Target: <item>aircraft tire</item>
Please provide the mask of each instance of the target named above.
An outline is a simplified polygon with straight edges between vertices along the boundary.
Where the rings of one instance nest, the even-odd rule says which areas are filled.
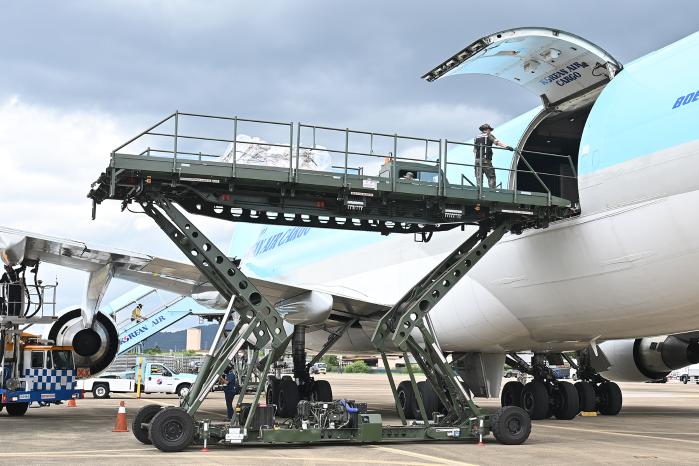
[[[555,393],[556,405],[554,412],[557,419],[566,420],[574,419],[580,411],[580,407],[578,391],[571,383],[563,381],[558,381],[558,389]]]
[[[517,406],[521,407],[522,397],[522,392],[524,388],[524,384],[518,381],[510,381],[505,384],[502,390],[501,395],[501,406]]]
[[[415,397],[411,382],[409,381],[401,381],[397,388],[397,391],[400,405],[403,409],[406,419],[415,419],[416,400]]]
[[[163,406],[155,404],[151,404],[145,406],[138,411],[132,423],[132,431],[136,439],[143,444],[151,444],[149,436],[148,429],[142,427],[143,423],[149,424],[155,415],[163,409]]]
[[[574,385],[578,393],[579,403],[580,407],[580,411],[587,412],[591,412],[596,411],[596,396],[594,386],[589,382],[582,381],[578,382]]]
[[[276,414],[280,417],[285,418],[291,418],[295,416],[297,412],[297,407],[299,400],[299,391],[298,387],[294,381],[289,379],[281,379],[279,387],[279,394]]]
[[[440,400],[429,381],[421,381],[416,384],[422,398],[425,410],[428,417],[427,421],[431,419],[433,413],[440,411]],[[415,420],[421,420],[422,418],[417,401],[416,399],[414,404]]]
[[[333,399],[332,390],[331,386],[329,382],[325,380],[316,380],[313,382],[312,393],[314,401],[327,402],[331,402]]]
[[[11,403],[5,405],[5,407],[9,416],[21,416],[25,415],[29,407],[29,403]]]
[[[524,443],[529,437],[531,430],[531,420],[528,414],[523,408],[516,406],[503,406],[494,414],[490,417],[491,425],[491,431],[498,442],[507,445],[516,445]]]
[[[278,405],[279,397],[279,386],[281,381],[275,377],[269,377],[266,387],[266,403],[269,405]]]
[[[164,409],[155,414],[150,424],[149,434],[149,438],[151,442],[155,447],[164,452],[175,452],[182,451],[190,445],[193,441],[195,432],[194,425],[194,419],[183,409],[174,407],[169,409]]]
[[[522,408],[528,413],[531,420],[539,420],[544,419],[550,416],[550,408],[549,395],[546,386],[543,381],[535,380],[525,384],[522,394]]]
[[[600,399],[599,402],[599,412],[604,415],[616,415],[620,412],[623,402],[623,398],[622,393],[619,387],[616,383],[607,381],[600,384],[597,391]]]

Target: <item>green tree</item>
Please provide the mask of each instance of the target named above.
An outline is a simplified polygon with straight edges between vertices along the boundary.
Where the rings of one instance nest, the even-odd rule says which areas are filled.
[[[345,367],[345,373],[371,373],[372,371],[370,367],[363,361],[359,360],[351,363]]]
[[[321,361],[325,363],[328,366],[336,367],[340,364],[339,363],[337,356],[333,355],[326,355],[321,358]]]

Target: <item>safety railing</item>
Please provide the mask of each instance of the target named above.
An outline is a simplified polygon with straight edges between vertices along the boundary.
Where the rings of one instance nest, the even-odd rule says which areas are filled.
[[[229,176],[236,177],[241,166],[248,168],[259,166],[281,170],[289,181],[298,181],[300,174],[310,172],[342,179],[343,185],[348,185],[354,177],[380,182],[388,181],[391,190],[395,191],[399,183],[421,184],[428,192],[432,187],[434,194],[444,196],[447,188],[474,189],[482,199],[485,191],[496,188],[485,187],[479,173],[489,172],[489,168],[473,156],[473,143],[305,124],[175,112],[114,150],[113,154],[123,154],[172,158],[172,172],[176,174],[178,162],[193,161],[206,162],[226,162],[230,167]],[[513,191],[516,203],[518,175],[527,173],[535,179],[541,189],[536,192],[547,194],[550,203],[552,192],[546,180],[550,178],[576,178],[575,165],[571,156],[532,151],[516,151],[507,163],[511,167],[493,166],[499,185]],[[559,158],[570,166],[571,175],[536,171],[528,159],[531,155]],[[475,181],[465,173],[472,169]],[[495,151],[505,150],[498,147],[491,147]]]
[[[25,283],[21,281],[5,283],[0,284],[0,316],[5,316],[29,318],[40,317],[56,317],[56,292],[57,284],[51,284],[47,285],[40,282],[36,283]]]

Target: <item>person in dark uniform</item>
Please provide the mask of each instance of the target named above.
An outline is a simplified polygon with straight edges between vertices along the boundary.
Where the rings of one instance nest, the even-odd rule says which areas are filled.
[[[510,146],[508,146],[500,141],[492,134],[493,128],[487,122],[479,127],[481,133],[474,141],[475,169],[475,173],[477,182],[477,186],[481,186],[483,181],[483,175],[484,173],[488,181],[488,186],[492,189],[496,188],[496,175],[492,163],[493,152],[492,147],[493,144],[511,151],[515,150]]]
[[[224,390],[225,399],[227,410],[227,417],[229,421],[232,418],[234,413],[233,402],[235,396],[238,392],[238,385],[237,376],[235,372],[231,366],[225,370],[221,381],[224,385]]]

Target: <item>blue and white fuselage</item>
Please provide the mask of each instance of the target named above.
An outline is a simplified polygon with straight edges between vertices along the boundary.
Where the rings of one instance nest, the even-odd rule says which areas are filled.
[[[481,351],[574,349],[587,346],[591,341],[677,333],[699,329],[699,287],[696,282],[699,260],[699,216],[699,90],[698,70],[699,33],[694,34],[626,65],[589,102],[577,152],[577,187],[581,214],[541,230],[526,231],[520,236],[507,235],[430,314],[442,348],[447,351]],[[344,294],[371,302],[392,304],[465,237],[461,230],[436,233],[430,243],[415,243],[411,235],[381,236],[377,234],[282,227],[239,225],[234,235],[233,255],[242,256],[245,272],[264,279],[318,289],[342,289]],[[498,139],[523,148],[543,110],[541,106],[495,129]],[[371,350],[371,327],[353,330],[334,347],[338,352]],[[495,154],[494,165],[504,168],[512,167],[511,152]],[[538,85],[562,87],[571,83],[552,73],[552,78],[540,80]],[[308,346],[325,341],[325,334],[316,343],[310,334]]]

